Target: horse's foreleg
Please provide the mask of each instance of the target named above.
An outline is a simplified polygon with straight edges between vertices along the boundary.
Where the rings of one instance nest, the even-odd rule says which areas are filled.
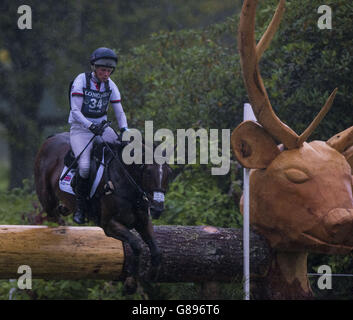
[[[37,187],[37,193],[39,201],[43,207],[43,211],[47,213],[48,222],[49,221],[57,222],[60,216],[56,209],[58,205],[59,202],[55,195],[50,186],[46,186],[45,184],[41,185],[43,186]]]
[[[124,291],[129,294],[135,293],[137,285],[136,281],[138,280],[139,274],[139,265],[141,249],[138,239],[134,234],[130,232],[130,230],[120,223],[112,219],[103,228],[106,235],[122,241],[129,243],[130,246],[133,252],[133,259],[132,266],[131,270],[127,270],[130,275],[126,279],[124,285]]]
[[[162,257],[161,251],[157,245],[155,240],[155,236],[152,223],[150,219],[149,219],[146,225],[139,225],[135,228],[139,233],[144,241],[148,246],[150,250],[151,256],[151,262],[152,266],[150,276],[151,280],[156,280],[157,277],[159,272],[161,263]]]

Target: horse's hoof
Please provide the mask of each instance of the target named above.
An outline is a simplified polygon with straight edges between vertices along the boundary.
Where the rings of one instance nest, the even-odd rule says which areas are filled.
[[[122,292],[124,296],[127,295],[131,295],[135,293],[136,293],[137,288],[137,284],[136,280],[132,277],[127,277],[125,281],[124,280],[123,292]]]
[[[157,282],[160,270],[160,265],[156,266],[151,266],[151,267],[148,273],[147,277],[148,281],[153,282]]]
[[[67,225],[66,221],[63,219],[59,217],[57,223],[61,226],[63,226]]]
[[[47,221],[50,222],[58,223],[59,221],[59,217],[57,215],[53,216],[54,215],[48,215],[47,213]]]
[[[57,209],[60,214],[64,216],[68,216],[71,213],[69,209],[66,207],[62,205],[59,205]]]
[[[66,221],[59,217],[53,217],[47,216],[47,221],[50,222],[56,223],[61,226],[67,225]]]

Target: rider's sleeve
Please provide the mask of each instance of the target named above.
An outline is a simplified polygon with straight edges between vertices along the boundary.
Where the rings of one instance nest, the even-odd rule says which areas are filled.
[[[111,103],[116,116],[117,121],[120,129],[128,127],[127,122],[126,116],[124,112],[123,108],[121,104],[121,98],[120,93],[116,85],[112,80],[109,84],[112,91],[111,98],[110,96],[110,101]]]
[[[118,103],[112,103],[112,106],[114,110],[118,124],[120,129],[122,128],[126,128],[128,127],[127,122],[126,116],[123,110],[121,103],[120,102]]]
[[[72,116],[75,121],[76,122],[82,125],[83,127],[88,128],[91,126],[92,122],[87,119],[82,113],[81,110],[83,102],[83,87],[85,84],[85,77],[84,73],[76,77],[71,88],[71,110]]]

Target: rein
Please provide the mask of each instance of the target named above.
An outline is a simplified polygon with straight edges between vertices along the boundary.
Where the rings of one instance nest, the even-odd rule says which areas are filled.
[[[124,174],[127,178],[130,183],[138,192],[141,196],[143,201],[145,201],[149,203],[149,200],[145,191],[138,185],[134,179],[130,174],[122,163],[120,159],[104,140],[102,139],[104,138],[101,139],[108,150],[112,155],[115,161],[116,160],[117,161],[119,166],[121,167],[124,172]],[[113,160],[112,159],[105,165],[109,167],[109,163]],[[109,188],[111,189],[110,185]]]

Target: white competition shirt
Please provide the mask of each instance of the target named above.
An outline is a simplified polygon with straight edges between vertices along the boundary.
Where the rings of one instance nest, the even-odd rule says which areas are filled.
[[[83,102],[83,89],[86,88],[86,78],[85,73],[80,73],[75,79],[71,88],[70,98],[71,100],[71,109],[68,122],[72,125],[77,125],[82,126],[85,128],[89,128],[92,123],[97,124],[101,123],[103,120],[107,120],[107,115],[103,116],[99,118],[89,118],[84,116],[81,111],[82,106]],[[119,90],[115,83],[109,78],[109,86],[112,91],[110,98],[110,103],[111,103],[115,113],[119,127],[119,128],[128,127],[126,117],[121,104],[121,98]],[[93,72],[90,82],[90,88],[101,92],[105,92],[105,86],[102,81],[98,86],[98,81]]]

